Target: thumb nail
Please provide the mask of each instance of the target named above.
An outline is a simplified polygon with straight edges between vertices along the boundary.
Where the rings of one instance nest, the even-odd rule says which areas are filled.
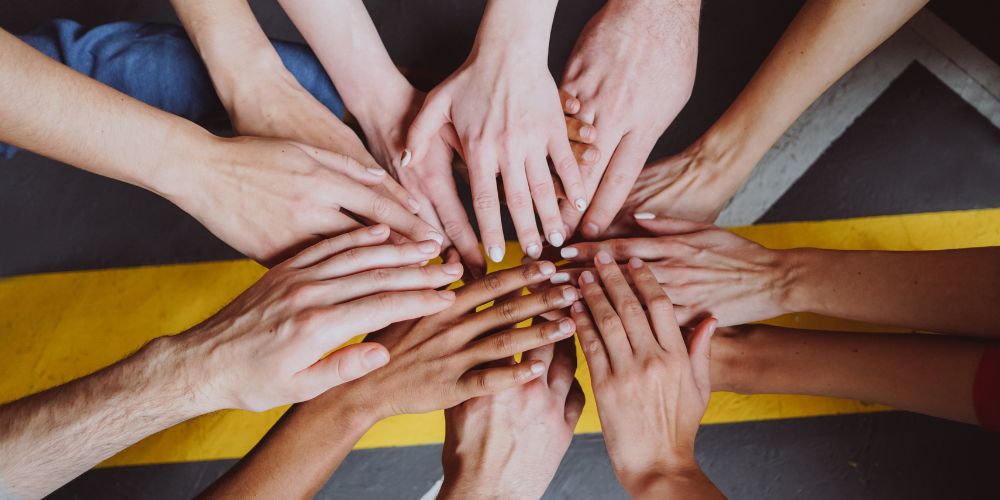
[[[380,367],[387,363],[389,359],[388,353],[383,349],[375,348],[367,351],[364,355],[364,364],[367,369],[374,369]]]

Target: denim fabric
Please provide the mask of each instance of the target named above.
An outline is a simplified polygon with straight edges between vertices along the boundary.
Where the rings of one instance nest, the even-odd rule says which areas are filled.
[[[225,120],[226,113],[216,94],[206,68],[183,29],[175,25],[128,22],[119,22],[88,28],[69,20],[53,20],[19,38],[52,58],[86,75],[155,107],[200,123]],[[286,67],[305,88],[339,117],[343,117],[344,107],[332,83],[310,49],[301,44],[273,40],[274,46]],[[0,143],[0,158],[10,158],[17,152],[17,148]]]

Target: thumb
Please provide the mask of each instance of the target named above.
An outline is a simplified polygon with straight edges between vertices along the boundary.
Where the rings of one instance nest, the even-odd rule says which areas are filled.
[[[411,124],[407,135],[406,146],[401,158],[399,168],[406,168],[409,164],[421,161],[427,153],[428,145],[434,136],[439,133],[442,127],[451,121],[449,115],[450,100],[443,94],[436,92],[431,92]]]
[[[713,224],[657,215],[649,212],[640,212],[633,214],[636,223],[641,227],[657,235],[678,235],[696,232],[712,228]]]
[[[707,400],[711,390],[710,374],[711,356],[711,341],[716,329],[717,321],[713,316],[700,321],[689,340],[688,351],[695,383],[701,393]]]
[[[334,387],[351,381],[361,377],[385,365],[389,360],[389,352],[383,345],[373,342],[365,342],[347,346],[332,353],[314,364],[304,372],[312,381],[320,393]]]
[[[388,177],[386,171],[373,162],[365,165],[350,156],[296,142],[291,142],[314,160],[330,170],[337,172],[359,183],[369,186],[379,185]]]

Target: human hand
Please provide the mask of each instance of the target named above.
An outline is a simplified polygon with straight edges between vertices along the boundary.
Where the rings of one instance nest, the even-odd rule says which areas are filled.
[[[382,169],[363,166],[349,157],[295,142],[249,137],[229,139],[213,138],[204,151],[192,151],[193,160],[179,162],[184,170],[172,183],[174,187],[165,196],[196,218],[221,239],[250,257],[267,264],[275,263],[299,249],[324,237],[340,234],[360,226],[347,212],[366,221],[385,223],[394,231],[413,241],[432,240],[443,242],[443,236],[391,198],[374,192],[371,186],[379,185],[387,176]]]
[[[547,375],[490,396],[471,399],[445,411],[446,433],[443,452],[444,480],[439,498],[540,498],[551,481],[570,443],[584,404],[584,394],[574,375],[576,368],[575,342],[570,338],[523,353],[522,360],[539,360],[545,363]]]
[[[592,239],[601,236],[618,214],[657,141],[687,102],[693,87],[697,57],[700,0],[683,0],[675,2],[632,2],[610,1],[585,27],[568,62],[561,89],[580,100],[582,106],[575,116],[596,126],[598,139],[595,145],[607,155],[591,168],[582,168],[585,188],[592,201],[582,221],[582,236]],[[571,203],[562,203],[563,219],[574,231],[582,216]]]
[[[334,386],[353,380],[387,363],[389,354],[383,346],[369,342],[344,347],[325,357],[323,355],[357,335],[385,327],[391,323],[436,313],[454,304],[454,292],[433,290],[457,279],[461,274],[461,264],[415,267],[418,263],[434,258],[441,250],[434,240],[398,245],[384,245],[391,232],[386,225],[376,225],[324,240],[268,271],[262,278],[213,317],[179,336],[167,338],[176,358],[189,367],[185,382],[205,414],[225,407],[259,411],[312,398]]]
[[[663,495],[669,491],[689,490],[688,483],[706,482],[694,455],[695,437],[710,397],[710,351],[716,321],[710,318],[700,323],[686,342],[674,318],[671,301],[659,285],[653,272],[639,259],[629,260],[628,274],[641,299],[637,298],[622,272],[606,252],[599,252],[595,260],[597,279],[592,271],[584,271],[580,280],[586,307],[580,301],[571,308],[588,364],[605,441],[615,474],[631,496],[638,498],[668,498],[676,495]],[[709,488],[698,488],[699,497],[722,496],[708,483]]]
[[[547,158],[551,158],[564,190],[576,209],[583,212],[587,203],[578,165],[567,137],[558,91],[546,63],[548,38],[555,1],[531,2],[490,2],[470,57],[463,66],[430,93],[410,127],[402,165],[423,160],[434,137],[450,124],[457,134],[463,157],[468,165],[473,202],[483,244],[491,260],[499,262],[504,258],[504,243],[496,176],[501,175],[508,207],[522,247],[526,255],[536,258],[541,254],[542,242],[534,219],[537,210],[547,241],[560,247],[569,234],[560,214],[554,185]],[[515,9],[548,9],[547,16],[521,12]]]
[[[788,305],[795,274],[795,265],[786,252],[768,249],[711,224],[668,218],[636,219],[641,227],[657,236],[645,238],[627,238],[575,244],[562,249],[562,255],[575,263],[589,263],[602,249],[620,263],[632,258],[643,259],[673,302],[677,320],[685,326],[709,315],[714,316],[722,326],[735,325],[772,318],[792,311]],[[581,271],[566,271],[564,275],[557,275],[556,282],[574,282]]]

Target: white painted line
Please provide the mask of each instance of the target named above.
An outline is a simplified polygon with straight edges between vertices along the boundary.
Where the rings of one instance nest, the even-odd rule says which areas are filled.
[[[434,500],[439,493],[443,482],[443,477],[440,477],[424,495],[420,497],[420,500]]]

